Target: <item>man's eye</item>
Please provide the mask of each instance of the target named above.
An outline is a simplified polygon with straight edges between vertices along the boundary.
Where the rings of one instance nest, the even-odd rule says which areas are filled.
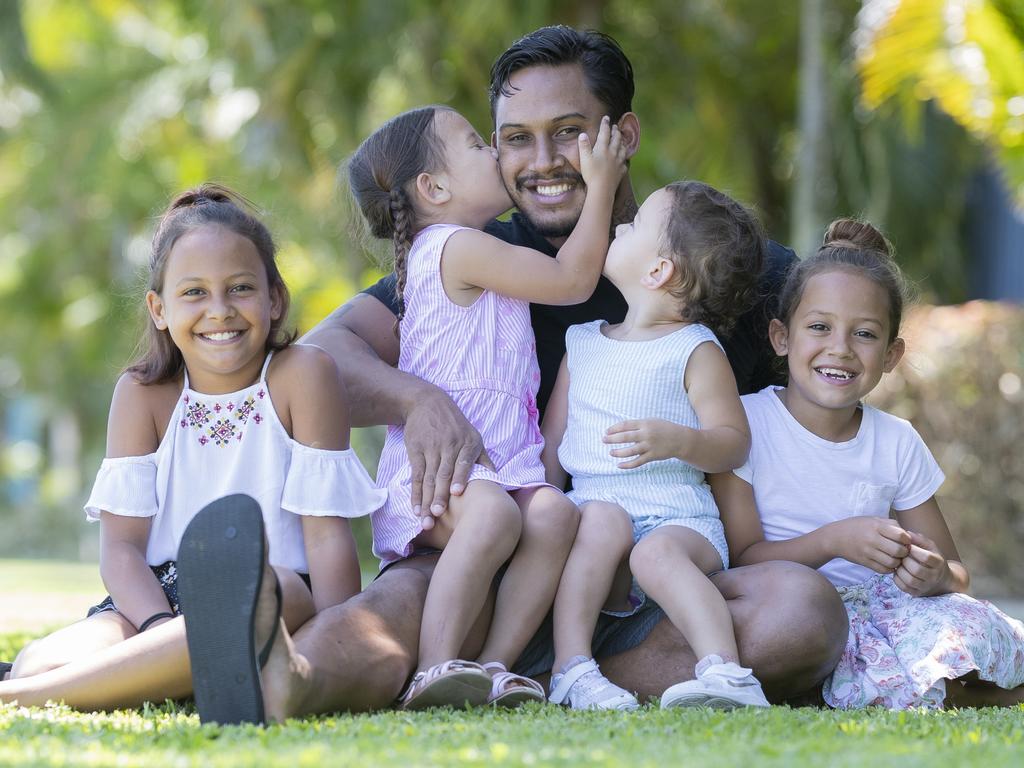
[[[579,127],[575,126],[568,126],[558,130],[556,133],[556,136],[569,136],[578,134],[580,131]]]
[[[859,337],[867,339],[874,339],[878,337],[874,332],[867,330],[860,330],[855,333]]]
[[[514,134],[505,138],[505,142],[510,143],[523,143],[527,141],[528,137],[523,134]]]

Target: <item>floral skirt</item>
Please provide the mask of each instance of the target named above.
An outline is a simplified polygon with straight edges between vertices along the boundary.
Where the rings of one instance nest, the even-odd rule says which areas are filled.
[[[1024,684],[1024,624],[1009,617],[988,602],[955,593],[931,597],[912,597],[898,588],[890,575],[878,575],[859,585],[838,588],[849,617],[849,634],[846,647],[834,672],[823,684],[823,697],[830,706],[843,709],[878,706],[896,709],[919,707],[942,709],[946,682],[976,670],[979,678],[1009,690]]]

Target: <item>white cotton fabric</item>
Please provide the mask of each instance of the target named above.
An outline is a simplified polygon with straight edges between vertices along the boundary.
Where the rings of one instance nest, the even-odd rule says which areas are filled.
[[[175,559],[185,529],[196,513],[208,503],[231,493],[246,493],[257,500],[263,512],[271,564],[308,574],[300,515],[356,517],[368,514],[385,502],[386,492],[376,489],[353,450],[334,451],[315,449],[298,443],[290,437],[276,414],[265,378],[269,355],[257,383],[235,393],[211,395],[191,390],[186,372],[184,386],[157,452],[145,456],[104,459],[85,509],[88,521],[98,520],[102,510],[117,515],[153,518],[146,554],[148,564],[155,566]]]
[[[742,397],[752,433],[752,445],[747,463],[733,472],[751,485],[767,541],[787,540],[807,534],[829,523],[862,514],[888,518],[891,510],[901,511],[914,508],[931,498],[946,479],[921,437],[908,421],[863,404],[859,432],[851,440],[837,443],[822,438],[807,430],[791,415],[777,394],[780,387],[768,387],[760,392]],[[860,584],[876,574],[869,569],[838,557],[818,568],[836,587]]]

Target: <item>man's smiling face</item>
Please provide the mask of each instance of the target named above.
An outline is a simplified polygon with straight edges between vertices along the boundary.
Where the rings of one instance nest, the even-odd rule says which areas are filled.
[[[581,67],[576,63],[556,66],[538,65],[518,70],[510,76],[507,89],[512,95],[499,97],[495,104],[495,131],[493,142],[498,150],[501,175],[514,204],[543,236],[552,239],[567,238],[580,217],[587,189],[579,169],[578,135],[583,131],[594,139],[607,109],[588,89]]]

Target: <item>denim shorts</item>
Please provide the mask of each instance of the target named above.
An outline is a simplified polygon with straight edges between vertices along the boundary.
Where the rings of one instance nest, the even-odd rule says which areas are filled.
[[[608,657],[627,651],[640,645],[665,615],[661,607],[648,598],[630,615],[622,617],[601,613],[598,618],[592,644],[593,653],[596,658]],[[543,623],[513,666],[511,671],[530,677],[551,672],[555,657],[553,641],[553,616],[549,613]]]

